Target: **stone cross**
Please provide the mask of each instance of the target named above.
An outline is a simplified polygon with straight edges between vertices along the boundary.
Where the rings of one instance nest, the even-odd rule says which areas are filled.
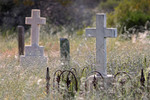
[[[40,17],[40,10],[34,9],[33,8],[31,17],[26,17],[26,22],[24,23],[32,25],[31,26],[31,44],[34,45],[38,45],[39,41],[39,34],[40,28],[40,24],[45,24],[46,23],[46,19],[42,17]]]
[[[96,17],[96,28],[90,28],[86,29],[86,36],[91,37],[96,37],[96,70],[100,72],[103,76],[107,76],[107,58],[106,60],[107,55],[105,54],[107,54],[106,51],[107,53],[106,48],[106,38],[109,37],[117,37],[117,29],[115,28],[106,28],[106,15],[104,14],[97,14]]]
[[[31,17],[26,17],[26,24],[31,24],[31,45],[27,46],[25,46],[25,54],[23,55],[21,55],[20,60],[20,65],[25,67],[36,66],[44,67],[47,66],[47,57],[44,56],[44,48],[43,46],[39,46],[39,36],[40,24],[44,24],[46,23],[46,19],[45,18],[41,18],[40,15],[40,10],[34,9],[33,8]]]

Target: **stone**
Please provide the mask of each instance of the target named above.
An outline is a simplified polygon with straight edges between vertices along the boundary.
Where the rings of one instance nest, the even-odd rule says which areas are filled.
[[[86,36],[91,37],[96,37],[96,71],[100,72],[105,78],[107,75],[107,61],[106,56],[107,58],[106,42],[106,38],[108,37],[112,38],[110,37],[114,38],[112,37],[117,37],[117,29],[115,28],[106,28],[106,15],[104,14],[97,14],[96,17],[96,28],[87,28],[86,31]]]
[[[86,86],[88,86],[87,89],[89,91],[93,91],[94,87],[93,88],[93,83],[92,83],[94,76],[95,76],[95,77],[98,81],[99,84],[101,81],[101,86],[97,88],[103,87],[104,89],[108,89],[112,87],[113,87],[114,79],[112,77],[114,76],[110,75],[105,76],[107,77],[102,77],[104,78],[103,80],[101,76],[97,75],[92,75],[88,77],[87,80],[86,80],[88,85]]]
[[[61,62],[64,64],[62,65],[66,65],[69,66],[70,58],[70,49],[69,40],[66,38],[60,38],[60,50]]]
[[[16,27],[18,28],[18,52],[19,56],[22,55],[24,55],[24,45],[25,47],[24,38],[24,28],[25,27],[21,26]]]
[[[107,57],[106,43],[106,39],[107,37],[114,38],[112,37],[117,37],[117,29],[115,28],[106,28],[106,15],[104,14],[97,14],[96,17],[96,28],[87,28],[86,31],[86,36],[89,37],[96,37],[96,71],[98,71],[103,76],[104,80],[103,83],[104,81],[104,88],[107,89],[111,88],[113,86],[112,84],[113,80],[114,80],[112,75],[107,75],[107,60],[106,56]],[[90,87],[92,86],[91,81],[94,77],[93,76],[89,76],[89,82],[90,86],[89,87],[91,91],[91,88]],[[99,75],[95,75],[97,76],[95,77],[99,79],[100,77]]]
[[[31,17],[26,17],[26,24],[31,24],[31,46],[25,46],[25,55],[22,55],[20,59],[20,65],[23,66],[27,66],[25,67],[32,66],[46,66],[47,64],[47,57],[44,56],[44,48],[43,46],[39,46],[39,38],[40,24],[44,24],[46,23],[46,19],[41,17],[40,16],[40,10],[34,9],[33,8]]]
[[[146,30],[150,30],[150,22],[148,20],[145,24],[145,28]]]
[[[40,10],[34,9],[33,8],[31,17],[26,17],[26,22],[24,23],[31,25],[31,42],[33,46],[34,44],[38,45],[39,41],[39,36],[40,28],[40,24],[45,24],[46,23],[46,19],[42,17],[40,17]]]

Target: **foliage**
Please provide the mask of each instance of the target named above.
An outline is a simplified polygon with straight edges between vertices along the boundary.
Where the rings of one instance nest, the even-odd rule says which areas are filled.
[[[117,5],[118,7],[118,3],[119,4],[121,0],[106,0],[105,2],[101,2],[99,5],[99,9],[106,12],[110,12],[114,11],[114,9]]]
[[[83,29],[81,29],[77,31],[77,35],[81,35],[85,33],[85,30]]]
[[[3,35],[7,34],[5,33],[10,30],[14,30],[16,26],[20,24],[20,25],[24,25],[24,19],[25,15],[27,15],[28,8],[25,6],[24,6],[22,2],[18,0],[1,0],[0,3],[0,27],[1,31],[3,34]]]
[[[99,4],[100,0],[92,0],[94,1],[88,0],[0,0],[0,29],[4,35],[7,30],[11,30],[12,28],[16,29],[17,25],[23,25],[28,29],[24,22],[25,22],[25,17],[31,16],[31,9],[40,9],[41,11],[41,16],[47,18],[47,24],[50,24],[55,26],[56,27],[63,27],[70,28],[76,30],[82,28],[91,24],[91,22],[90,20],[93,14],[93,13],[91,10],[97,6]],[[72,32],[71,30],[70,33]]]
[[[150,8],[149,4],[150,6],[150,1],[148,0],[125,0],[121,1],[119,5],[115,8],[115,11],[108,14],[109,15],[108,20],[108,24],[112,26],[112,25],[116,25],[119,29],[120,32],[124,32],[124,27],[126,27],[128,29],[136,25],[140,26],[144,26],[144,25],[148,19],[149,21],[150,19]]]

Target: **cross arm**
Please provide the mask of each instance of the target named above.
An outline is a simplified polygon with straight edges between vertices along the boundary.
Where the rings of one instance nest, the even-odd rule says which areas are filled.
[[[116,37],[117,37],[117,29],[115,28],[108,28],[104,30],[105,35],[105,39],[107,37],[113,37],[111,38]]]
[[[25,24],[31,24],[32,22],[32,18],[30,17],[26,17],[25,22]]]
[[[26,24],[30,24],[34,23],[39,24],[46,24],[46,18],[42,17],[39,18],[34,20],[34,19],[30,17],[26,17],[25,25]]]
[[[96,29],[94,28],[86,28],[86,36],[91,37],[96,37]]]
[[[40,24],[46,24],[46,18],[43,17],[42,16],[38,22]]]

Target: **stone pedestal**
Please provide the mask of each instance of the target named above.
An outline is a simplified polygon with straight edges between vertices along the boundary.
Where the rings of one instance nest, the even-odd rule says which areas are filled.
[[[113,87],[114,77],[112,75],[108,75],[104,77],[104,85],[105,89],[107,89],[111,87]]]
[[[113,87],[113,85],[114,79],[112,75],[108,75],[104,77],[103,76],[104,79],[101,78],[103,77],[99,76],[95,75],[95,76],[98,81],[98,83],[101,82],[103,83],[103,86],[101,86],[105,88],[103,89],[108,89]],[[89,76],[87,80],[89,80],[87,82],[88,86],[88,90],[92,91],[94,89],[93,86],[92,82],[94,77],[94,75],[90,75],[92,76]]]
[[[23,66],[29,67],[30,66],[36,66],[43,67],[47,65],[47,57],[44,56],[44,47],[36,45],[31,45],[33,46],[26,46],[25,49],[25,55],[22,55],[20,58],[20,65]]]

